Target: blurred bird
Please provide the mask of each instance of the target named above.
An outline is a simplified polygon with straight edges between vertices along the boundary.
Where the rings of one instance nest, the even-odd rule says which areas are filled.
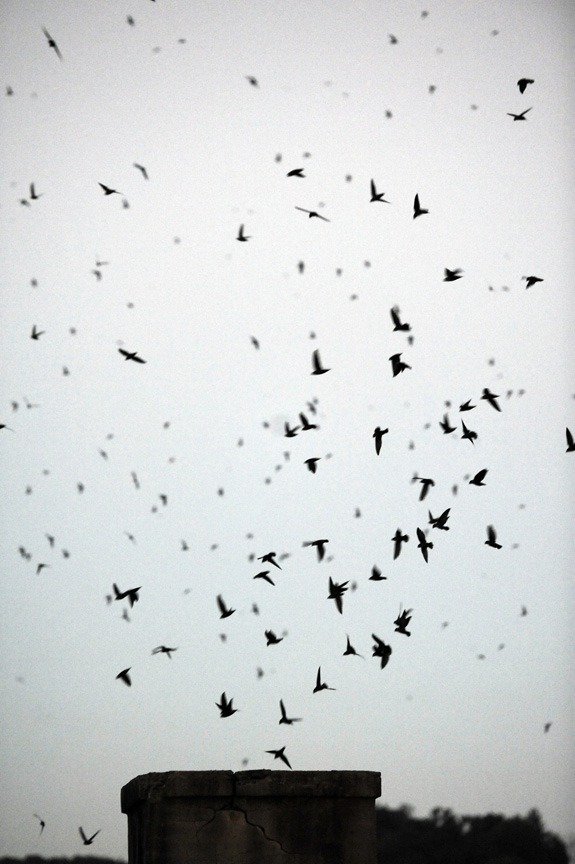
[[[388,663],[392,650],[391,646],[387,644],[373,633],[371,638],[375,641],[375,645],[372,648],[372,657],[379,657],[381,661],[381,669],[383,669]]]
[[[382,442],[383,435],[388,433],[389,429],[387,428],[383,430],[378,426],[377,426],[374,431],[372,436],[375,440],[375,444],[376,454],[379,455],[381,450]]]
[[[512,116],[514,122],[517,121],[522,121],[526,120],[525,114],[532,110],[532,106],[519,114],[515,114],[508,112],[507,111],[507,116]]]
[[[413,219],[414,219],[421,215],[428,214],[430,210],[425,209],[420,206],[420,202],[418,194],[416,194],[414,199],[413,210],[414,208]]]
[[[325,545],[330,541],[327,539],[320,539],[312,541],[304,541],[302,545],[304,547],[316,547],[317,555],[320,562],[324,559],[325,553]]]
[[[117,349],[122,355],[127,362],[128,359],[141,364],[145,364],[146,360],[138,356],[137,352],[129,352],[121,348]]]
[[[470,430],[462,420],[462,425],[463,433],[461,437],[463,441],[463,439],[471,440],[470,441],[473,445],[475,440],[478,438],[478,434],[474,430]]]
[[[543,282],[544,280],[542,278],[534,276],[522,276],[521,278],[526,281],[526,289],[533,286],[535,284],[539,282]]]
[[[322,219],[323,221],[330,222],[330,220],[320,214],[316,211],[310,210],[296,206],[295,209],[308,213],[308,218],[316,217]]]
[[[41,335],[44,335],[45,331],[38,331],[36,327],[36,325],[33,325],[30,338],[36,341],[38,340]]]
[[[388,203],[392,203],[387,201],[386,201],[384,197],[385,193],[378,193],[373,179],[370,182],[371,196],[370,203],[377,202]]]
[[[523,94],[524,93],[527,86],[534,83],[534,79],[522,78],[517,81],[517,85],[519,88],[521,94]]]
[[[121,679],[129,688],[131,685],[131,679],[128,673],[132,667],[128,667],[116,675],[116,680]]]
[[[317,470],[317,463],[321,457],[311,457],[303,461],[309,471],[313,474],[315,474]]]
[[[91,845],[95,837],[100,833],[101,828],[88,838],[85,834],[82,827],[79,827],[79,832],[81,836],[84,845]]]
[[[482,395],[480,398],[485,400],[496,410],[500,412],[502,410],[496,400],[501,397],[497,395],[490,392],[489,388],[483,388]]]
[[[412,329],[408,323],[402,323],[400,319],[400,312],[399,307],[395,306],[390,310],[391,317],[394,324],[393,331],[409,331]]]
[[[250,239],[250,236],[246,236],[244,233],[244,224],[240,224],[238,234],[236,238],[236,239],[241,242],[245,242]]]
[[[445,509],[438,518],[432,516],[431,511],[428,511],[429,517],[429,523],[435,528],[442,530],[449,530],[449,526],[446,525],[447,519],[449,518],[450,508]]]
[[[488,539],[485,541],[485,544],[497,549],[502,549],[501,545],[496,542],[497,537],[496,532],[493,526],[489,525],[487,528],[487,535]]]
[[[271,645],[278,644],[283,641],[283,637],[277,637],[273,630],[269,629],[270,630],[265,630],[266,643],[266,647]]]
[[[447,269],[449,268],[444,268],[444,277],[443,281],[447,282],[450,281],[455,281],[462,278],[463,272],[460,267],[453,270]]]
[[[62,62],[63,58],[56,42],[51,36],[45,27],[42,27],[42,30],[47,40],[49,47],[53,49],[58,57]]]
[[[397,44],[398,42],[397,38],[392,34],[388,34],[389,44]]]
[[[399,528],[398,528],[391,540],[394,542],[394,552],[393,556],[394,560],[398,558],[401,552],[402,544],[409,541],[409,537],[407,534],[403,534]]]
[[[224,601],[222,595],[217,595],[217,604],[220,611],[220,619],[226,618],[232,615],[236,610],[226,606]]]
[[[275,586],[275,584],[269,575],[269,571],[267,569],[266,571],[262,571],[254,576],[253,579],[262,579],[266,581],[273,586]]]
[[[42,570],[43,569],[49,567],[50,565],[46,563],[38,563],[36,570],[36,575],[39,575]]]
[[[258,87],[258,81],[254,76],[248,75],[249,76],[245,76],[246,80],[254,87]]]
[[[230,716],[238,710],[233,708],[233,697],[228,702],[225,692],[222,692],[220,699],[220,703],[215,703],[220,711],[220,717],[224,718]]]
[[[550,729],[552,725],[552,722],[546,722],[544,725],[544,733],[547,733]]]
[[[412,367],[400,360],[401,352],[388,357],[392,364],[392,376],[395,377],[399,374],[407,369],[411,369]]]
[[[279,700],[281,715],[279,722],[281,724],[291,725],[295,722],[300,722],[303,718],[289,718],[286,713],[285,707],[282,699]]]
[[[44,829],[46,824],[44,820],[37,814],[34,813],[33,816],[39,820],[40,824],[40,835],[41,835]]]
[[[363,655],[359,655],[358,653],[352,645],[350,641],[349,636],[346,635],[347,642],[345,651],[343,652],[343,656],[353,655],[358,656],[363,658]]]
[[[443,419],[439,424],[442,429],[444,434],[448,434],[455,431],[456,427],[451,426],[449,422],[448,414],[444,414]]]
[[[568,427],[566,427],[566,435],[567,447],[566,452],[575,452],[575,442],[574,437]]]
[[[303,172],[305,170],[302,168],[297,168],[289,171],[286,175],[288,177],[297,177],[304,178],[305,176]]]
[[[44,193],[37,194],[35,190],[35,185],[34,183],[30,183],[30,196],[29,196],[31,200],[38,200],[40,196],[41,198],[43,194]]]
[[[274,758],[282,760],[291,770],[291,766],[292,767],[284,753],[285,749],[285,746],[277,750],[267,750],[264,752],[274,755]]]
[[[312,354],[312,363],[313,369],[311,374],[316,375],[323,374],[331,370],[330,369],[323,367],[321,363],[319,351],[318,349],[315,349]]]
[[[329,687],[326,683],[321,681],[321,667],[318,667],[316,678],[316,684],[313,690],[313,694],[322,690],[335,690],[335,688]]]
[[[407,609],[400,612],[398,616],[394,621],[395,627],[395,632],[401,633],[407,636],[412,635],[406,629],[410,622],[411,618],[412,609]]]
[[[163,645],[161,645],[152,650],[152,656],[159,653],[163,653],[167,654],[168,658],[171,659],[171,653],[178,649],[175,647],[171,648]]]
[[[474,477],[469,480],[469,484],[479,486],[484,486],[486,485],[483,481],[487,473],[488,469],[482,469],[474,475]]]
[[[141,172],[144,179],[149,180],[149,177],[146,169],[144,166],[137,163],[133,163],[133,166]]]
[[[107,196],[113,194],[124,194],[116,190],[111,188],[99,182],[98,185],[100,185],[106,197]]]
[[[348,581],[341,583],[334,582],[330,576],[329,581],[329,590],[328,599],[334,599],[338,612],[342,615],[342,602],[343,594],[347,591]]]
[[[115,596],[114,600],[119,600],[123,599],[127,597],[132,608],[139,599],[138,591],[141,590],[141,586],[135,588],[129,589],[123,592],[120,591],[116,583],[113,583],[113,588]]]
[[[381,571],[375,564],[372,568],[371,574],[369,578],[370,581],[385,581],[388,577],[383,576]]]
[[[270,552],[258,558],[262,563],[268,563],[278,568],[278,569],[282,569],[275,559],[277,553],[273,552]]]
[[[317,424],[310,423],[304,413],[300,412],[299,414],[299,418],[301,422],[302,426],[302,431],[310,431],[318,428]]]
[[[426,498],[430,488],[436,485],[435,484],[434,480],[430,478],[422,478],[416,475],[414,475],[411,482],[419,481],[422,485],[420,493],[419,500],[422,501]]]
[[[426,563],[428,562],[428,549],[433,548],[433,543],[428,541],[427,540],[423,531],[418,527],[416,531],[419,541],[418,546]]]
[[[290,427],[287,421],[284,423],[284,436],[289,438],[297,436],[297,432],[300,426]]]

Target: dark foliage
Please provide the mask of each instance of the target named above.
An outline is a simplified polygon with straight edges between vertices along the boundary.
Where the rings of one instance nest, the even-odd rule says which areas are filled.
[[[545,830],[539,813],[532,809],[525,817],[519,816],[507,817],[500,814],[488,814],[484,816],[458,816],[448,809],[436,808],[426,818],[414,818],[411,807],[404,805],[396,810],[385,807],[376,809],[378,860],[382,864],[568,864],[569,858],[565,845],[559,837]]]

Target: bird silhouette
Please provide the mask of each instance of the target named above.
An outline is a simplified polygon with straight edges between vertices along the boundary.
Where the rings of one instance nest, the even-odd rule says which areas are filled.
[[[284,436],[289,438],[297,436],[297,432],[300,426],[290,427],[287,421],[284,423]]]
[[[335,690],[335,688],[329,687],[326,683],[321,681],[321,667],[318,667],[316,678],[316,683],[312,693],[316,693],[322,690]]]
[[[453,270],[447,269],[449,268],[444,268],[444,277],[443,281],[447,282],[450,281],[455,281],[462,278],[463,272],[460,267]]]
[[[244,224],[241,224],[239,227],[237,238],[235,239],[241,242],[245,242],[250,239],[250,236],[246,236],[244,233]]]
[[[400,360],[401,356],[401,352],[390,356],[389,359],[392,365],[392,376],[395,377],[407,369],[411,369],[412,367]]]
[[[483,388],[482,395],[480,398],[485,400],[496,410],[500,412],[502,410],[496,400],[501,397],[497,395],[490,392],[489,388]]]
[[[474,475],[474,477],[469,480],[469,484],[479,486],[484,486],[486,485],[483,481],[487,473],[488,469],[482,469]]]
[[[108,196],[112,194],[124,194],[116,190],[111,188],[100,182],[97,184],[101,186],[101,187],[104,192],[105,196]]]
[[[332,221],[315,211],[297,206],[294,208],[297,209],[308,214],[308,218],[316,217],[321,219],[324,221],[328,222]]]
[[[566,452],[575,452],[575,442],[574,437],[568,427],[566,427],[566,435],[567,447]]]
[[[399,528],[398,528],[392,538],[394,545],[394,552],[393,556],[394,560],[398,558],[401,552],[402,544],[409,541],[409,537],[407,534],[403,534]]]
[[[388,577],[383,576],[380,568],[375,565],[372,568],[371,574],[369,578],[370,581],[385,581]]]
[[[401,633],[409,637],[411,634],[406,629],[410,622],[411,618],[412,609],[407,609],[400,612],[394,622],[395,626],[395,632]]]
[[[526,120],[525,114],[532,110],[532,106],[519,114],[515,114],[513,113],[507,112],[507,116],[512,116],[514,122],[517,121],[522,121]]]
[[[471,400],[467,400],[467,401],[459,405],[459,412],[468,411],[473,409],[477,406],[471,404]]]
[[[226,618],[232,615],[236,610],[228,607],[226,605],[221,594],[217,596],[217,604],[220,611],[220,619]]]
[[[446,531],[449,530],[449,526],[446,525],[447,520],[449,517],[450,512],[450,508],[446,508],[439,517],[433,517],[430,510],[428,511],[429,517],[429,523],[435,528]]]
[[[495,529],[493,526],[489,525],[487,528],[487,539],[484,544],[492,547],[493,548],[500,549],[503,547],[497,543],[497,537]]]
[[[167,654],[168,658],[171,659],[171,653],[178,649],[175,647],[171,648],[163,645],[161,645],[152,650],[152,655],[163,653]]]
[[[321,457],[311,457],[303,461],[309,471],[313,474],[315,474],[317,470],[317,463]]]
[[[375,444],[376,454],[379,455],[381,450],[383,435],[388,433],[389,429],[387,428],[383,430],[378,426],[377,426],[374,431],[372,436],[375,440]]]
[[[131,679],[128,673],[132,667],[128,667],[116,675],[116,680],[121,679],[129,688],[131,685]]]
[[[312,354],[312,364],[313,368],[311,374],[316,375],[323,374],[331,370],[322,366],[319,351],[318,349],[315,349]]]
[[[375,634],[372,633],[372,638],[376,644],[372,648],[372,657],[379,657],[381,661],[381,670],[385,667],[389,661],[392,651],[391,646],[387,644]]]
[[[30,183],[30,196],[29,196],[31,200],[38,200],[40,196],[41,198],[43,194],[44,193],[37,194],[35,190],[35,185],[32,181],[32,183]]]
[[[342,602],[343,595],[348,589],[348,581],[341,583],[334,582],[330,576],[329,581],[329,590],[328,599],[332,599],[335,601],[336,607],[339,613],[342,614],[343,609]]]
[[[297,177],[304,178],[305,176],[303,172],[305,170],[302,168],[297,168],[289,171],[286,175],[288,177]]]
[[[266,581],[273,586],[275,586],[274,582],[269,575],[269,571],[267,569],[266,571],[262,571],[254,576],[253,579],[262,579]]]
[[[215,703],[220,711],[220,717],[222,718],[231,716],[240,709],[233,709],[233,698],[227,700],[225,692],[222,692],[220,699],[220,703]]]
[[[149,177],[146,168],[142,165],[137,163],[133,163],[133,167],[134,167],[139,170],[144,178],[144,179],[149,180]]]
[[[420,202],[418,194],[416,194],[414,200],[413,208],[414,212],[413,213],[413,219],[425,214],[429,213],[429,209],[425,209],[420,206]]]
[[[281,715],[279,722],[281,724],[291,725],[296,722],[300,722],[303,718],[291,718],[287,716],[284,704],[282,699],[279,700]]]
[[[531,84],[535,83],[534,79],[522,78],[517,81],[517,85],[519,89],[521,94],[523,94],[528,85]]]
[[[278,644],[283,641],[283,637],[278,637],[273,630],[269,629],[265,631],[266,643],[266,647],[271,645]]]
[[[463,433],[461,437],[463,439],[471,440],[469,441],[474,445],[474,441],[478,438],[478,434],[474,430],[470,430],[462,420],[462,425]]]
[[[36,325],[33,325],[31,333],[30,338],[36,341],[40,338],[40,336],[44,335],[45,331],[38,331],[36,327]]]
[[[277,552],[269,552],[257,559],[263,563],[268,563],[278,568],[278,569],[282,569],[275,559]]]
[[[118,352],[123,356],[126,361],[129,360],[142,364],[146,364],[146,360],[138,356],[137,352],[129,352],[119,347]]]
[[[316,550],[319,562],[323,561],[325,554],[325,547],[329,540],[327,539],[320,539],[312,541],[304,541],[302,545],[304,547],[316,547]]]
[[[134,588],[121,592],[118,587],[116,583],[113,583],[113,588],[115,596],[114,600],[119,600],[123,599],[127,597],[132,608],[139,599],[138,591],[141,590],[141,586]]]
[[[385,193],[378,193],[373,178],[370,182],[370,186],[371,194],[370,203],[377,202],[388,203],[392,203],[387,201],[386,201],[384,197]]]
[[[550,729],[552,725],[552,722],[546,722],[544,725],[544,733],[547,733]]]
[[[428,549],[433,548],[433,543],[428,541],[427,540],[423,531],[418,527],[416,531],[419,541],[418,546],[426,563],[428,563]]]
[[[35,813],[32,815],[39,820],[40,824],[40,835],[42,834],[44,829],[46,825],[45,821],[37,814]]]
[[[543,282],[545,280],[541,278],[534,276],[522,276],[521,278],[526,281],[526,289],[527,289],[535,284],[539,282]]]
[[[63,57],[60,51],[56,42],[44,26],[42,30],[48,42],[48,46],[54,50],[58,58],[62,61]]]
[[[49,567],[50,565],[46,563],[38,563],[36,570],[36,575],[39,575],[41,571],[45,568]]]
[[[267,750],[264,752],[274,755],[274,759],[279,759],[282,761],[291,769],[292,767],[288,759],[285,755],[285,746],[277,750]]]
[[[302,426],[301,427],[302,431],[309,431],[320,428],[316,424],[310,423],[304,413],[300,412],[299,414],[299,418],[301,422]]]
[[[422,478],[414,475],[411,482],[419,481],[422,485],[420,493],[419,500],[422,501],[426,498],[430,488],[436,485],[435,484],[434,480],[430,478]]]
[[[408,323],[402,323],[400,317],[400,312],[399,307],[395,306],[390,309],[390,313],[392,320],[394,324],[393,331],[409,331],[412,329]]]
[[[444,434],[448,434],[455,431],[456,427],[451,426],[449,422],[448,414],[444,414],[443,419],[439,424],[442,429]]]
[[[346,648],[344,652],[343,651],[343,656],[353,655],[361,657],[363,659],[363,655],[358,654],[358,653],[351,643],[350,639],[348,635],[346,635]]]
[[[82,827],[79,827],[79,832],[81,836],[84,845],[91,845],[96,836],[100,833],[101,828],[89,837],[87,837]]]

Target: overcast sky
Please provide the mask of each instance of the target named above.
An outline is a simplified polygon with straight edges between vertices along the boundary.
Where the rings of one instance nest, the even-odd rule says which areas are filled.
[[[2,635],[0,694],[3,710],[0,854],[74,855],[83,850],[77,827],[96,832],[93,853],[127,858],[126,819],[120,812],[119,789],[134,776],[154,771],[285,767],[264,751],[284,747],[294,770],[363,769],[382,772],[382,804],[412,803],[420,816],[437,804],[464,813],[540,811],[548,827],[567,836],[574,824],[573,535],[575,453],[567,453],[566,426],[575,434],[573,90],[575,15],[568,0],[241,2],[165,0],[2,0],[1,254]],[[342,615],[328,596],[330,579],[347,584]],[[393,649],[385,669],[372,654],[374,633]],[[393,628],[399,611],[413,609],[408,637]],[[119,591],[141,586],[138,603],[105,599]],[[216,704],[224,690],[238,712],[222,720]],[[418,526],[433,544],[426,564],[417,543]],[[398,528],[410,537],[394,561],[392,538]],[[279,726],[279,699],[300,723]],[[390,356],[400,353],[408,367],[393,378]],[[330,372],[311,376],[314,349]],[[424,501],[414,475],[435,480]],[[324,561],[305,542],[327,538]],[[449,507],[446,532],[428,524]],[[393,332],[392,306],[411,330]],[[237,611],[220,620],[216,595]],[[313,693],[318,667],[331,690]],[[481,397],[485,387],[498,396],[499,411]],[[256,559],[273,550],[281,570]],[[389,203],[370,201],[370,180]],[[462,270],[460,280],[444,282],[445,268]],[[484,544],[491,524],[501,549]],[[415,194],[428,213],[412,218]],[[445,434],[439,424],[446,412],[455,431]],[[151,653],[159,645],[178,648],[171,656]],[[376,455],[375,428],[388,429]],[[483,488],[467,481],[487,468]],[[347,635],[361,657],[344,655]],[[115,677],[130,666],[131,688]],[[284,640],[266,647],[269,628]],[[266,568],[275,584],[252,578]],[[120,347],[147,361],[124,360]],[[317,429],[301,429],[300,411]],[[462,420],[478,437],[464,440]]]

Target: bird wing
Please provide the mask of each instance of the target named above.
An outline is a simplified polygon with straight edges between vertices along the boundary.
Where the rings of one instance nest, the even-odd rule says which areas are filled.
[[[295,209],[297,209],[303,212],[309,213],[313,212],[304,208],[302,208],[298,206],[296,206]]]
[[[87,838],[88,839],[85,834],[82,827],[80,826],[79,828],[79,832],[83,841],[86,842],[87,842]]]
[[[575,445],[575,443],[573,435],[570,431],[566,426],[566,437],[568,448],[572,449]]]

